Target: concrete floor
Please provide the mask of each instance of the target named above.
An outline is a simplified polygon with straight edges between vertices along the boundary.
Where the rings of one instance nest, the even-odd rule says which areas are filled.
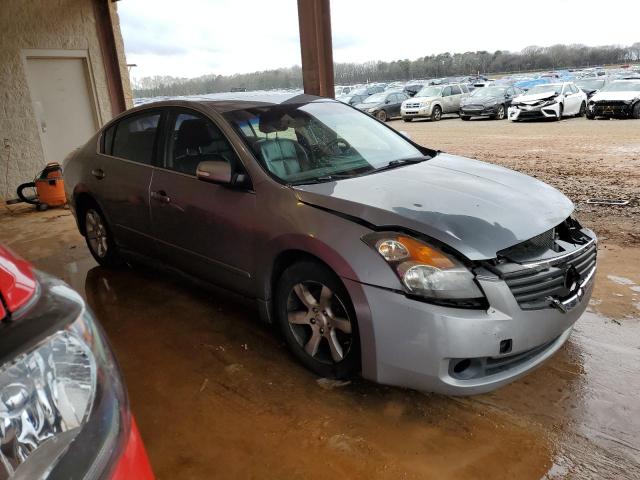
[[[339,387],[319,380],[294,362],[278,336],[258,321],[253,304],[222,291],[205,291],[156,271],[126,269],[114,272],[98,267],[91,258],[68,210],[60,209],[39,213],[23,206],[0,212],[0,240],[40,268],[61,277],[83,294],[105,328],[121,364],[140,429],[158,478],[205,479],[211,478],[308,479],[340,478],[439,479],[640,478],[640,247],[607,240],[601,243],[596,287],[589,311],[582,317],[565,347],[543,366],[525,378],[491,394],[461,399],[379,386],[360,380]]]

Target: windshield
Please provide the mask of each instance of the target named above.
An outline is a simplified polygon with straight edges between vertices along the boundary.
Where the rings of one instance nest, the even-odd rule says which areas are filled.
[[[526,92],[527,95],[531,95],[550,92],[555,92],[556,96],[560,94],[562,90],[562,84],[545,84],[541,85],[538,85],[531,88]]]
[[[485,87],[483,88],[477,89],[472,92],[470,96],[475,98],[484,97],[503,97],[507,87]]]
[[[387,94],[383,93],[377,93],[379,94],[374,94],[364,100],[363,103],[380,103],[384,102],[385,99]]]
[[[589,90],[596,90],[601,89],[604,85],[604,80],[593,79],[591,80],[581,80],[576,82],[576,84],[579,88]]]
[[[602,91],[640,91],[640,81],[616,81],[609,84],[602,89]]]
[[[364,174],[386,166],[392,161],[424,157],[423,153],[400,135],[369,116],[340,103],[328,102],[314,102],[302,104],[284,104],[233,111],[223,114],[245,141],[265,170],[286,183],[296,184],[330,180],[330,176],[343,178]]]
[[[416,95],[416,97],[435,97],[440,96],[442,91],[442,87],[432,86],[426,86],[428,87],[423,87]]]

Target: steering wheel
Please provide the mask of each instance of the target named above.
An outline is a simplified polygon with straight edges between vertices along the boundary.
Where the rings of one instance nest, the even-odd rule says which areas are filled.
[[[334,146],[338,148],[343,155],[345,153],[352,148],[349,142],[342,138],[338,137],[330,141],[324,146],[327,151],[333,150]]]

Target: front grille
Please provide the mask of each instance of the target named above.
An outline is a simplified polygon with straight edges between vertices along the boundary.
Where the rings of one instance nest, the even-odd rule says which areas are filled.
[[[596,102],[594,106],[593,113],[597,115],[629,115],[631,111],[631,105],[623,101],[602,101],[600,102]]]
[[[596,265],[597,249],[597,243],[593,242],[575,253],[561,258],[555,261],[552,259],[541,266],[532,267],[514,271],[504,274],[504,279],[522,310],[546,309],[549,305],[547,297],[554,297],[563,298],[569,296],[571,292],[565,285],[565,273],[571,266],[575,267],[582,280],[586,277]]]
[[[405,103],[405,108],[418,108],[420,107],[420,103],[407,103],[406,105]]]

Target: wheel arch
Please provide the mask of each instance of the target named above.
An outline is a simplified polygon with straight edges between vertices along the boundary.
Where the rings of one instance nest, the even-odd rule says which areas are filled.
[[[73,203],[76,215],[76,220],[80,233],[84,236],[86,233],[84,215],[86,209],[91,205],[97,206],[104,215],[104,211],[100,205],[100,204],[92,194],[85,190],[81,190],[74,192],[73,199]]]

